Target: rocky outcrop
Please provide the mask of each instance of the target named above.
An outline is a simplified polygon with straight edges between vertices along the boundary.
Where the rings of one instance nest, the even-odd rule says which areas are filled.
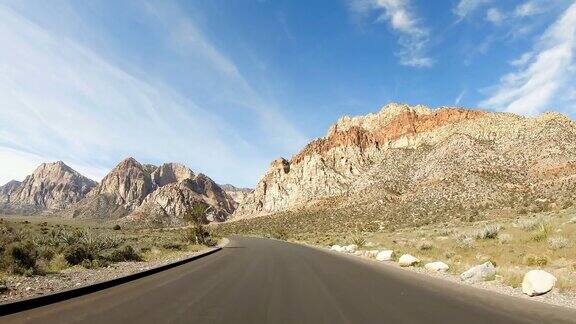
[[[135,211],[126,217],[126,221],[141,226],[172,226],[185,224],[184,216],[197,204],[202,203],[209,206],[206,215],[205,222],[221,222],[227,219],[231,215],[235,208],[235,203],[230,196],[225,193],[224,190],[208,177],[202,174],[199,174],[192,178],[185,178],[180,181],[167,184],[151,193]]]
[[[273,161],[255,189],[238,208],[233,217],[237,219],[304,209],[319,211],[336,211],[377,220],[375,227],[384,222],[402,223],[407,226],[421,225],[433,220],[446,220],[450,217],[467,217],[479,211],[496,208],[531,206],[539,198],[560,202],[574,200],[575,194],[572,189],[576,184],[576,124],[562,114],[548,113],[536,118],[520,116],[508,113],[496,113],[456,108],[431,109],[423,106],[410,106],[402,104],[389,104],[376,113],[352,118],[344,117],[331,127],[325,137],[313,141],[290,160],[281,158]]]
[[[21,181],[12,180],[2,186],[0,186],[0,204],[4,204],[9,202],[10,196],[13,192],[15,192],[17,188],[21,185]]]
[[[71,208],[70,213],[71,217],[76,218],[114,218],[123,217],[140,205],[146,196],[153,191],[154,186],[149,171],[133,158],[128,158],[122,161],[103,178],[101,182],[87,197]]]
[[[96,182],[85,177],[68,166],[61,161],[51,163],[43,163],[30,175],[26,177],[22,184],[15,181],[9,183],[2,187],[1,194],[3,201],[2,211],[10,213],[22,213],[27,214],[45,211],[54,211],[63,209],[85,197],[88,192],[96,186]]]
[[[250,194],[251,194],[253,190],[248,188],[242,188],[236,187],[230,184],[219,185],[239,206]]]
[[[166,163],[156,168],[151,174],[152,182],[156,187],[161,187],[173,183],[178,183],[186,179],[193,179],[195,176],[193,172],[188,168],[182,164],[174,163]]]

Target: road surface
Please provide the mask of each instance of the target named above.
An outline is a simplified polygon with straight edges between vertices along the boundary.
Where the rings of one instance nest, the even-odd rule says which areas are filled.
[[[144,278],[80,297],[0,318],[0,323],[140,323],[346,323],[553,323],[576,322],[576,311],[503,295],[457,284],[359,258],[273,240],[236,237],[222,251],[178,267]]]

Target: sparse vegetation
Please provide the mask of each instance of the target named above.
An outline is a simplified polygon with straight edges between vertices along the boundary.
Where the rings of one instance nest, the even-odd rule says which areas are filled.
[[[403,227],[398,225],[391,227],[383,225],[371,232],[363,231],[364,227],[357,223],[349,223],[337,214],[286,214],[279,217],[272,216],[220,225],[218,231],[222,233],[248,233],[258,235],[267,235],[279,226],[283,228],[288,240],[301,241],[324,246],[352,244],[360,245],[355,240],[360,237],[372,243],[370,249],[392,249],[398,254],[409,253],[421,259],[423,263],[441,260],[450,266],[449,272],[458,275],[473,266],[488,261],[493,262],[497,268],[497,280],[513,287],[519,287],[527,270],[541,268],[555,275],[558,279],[557,288],[562,291],[576,292],[576,248],[570,241],[576,234],[576,221],[571,221],[574,217],[576,209],[573,205],[570,209],[539,213],[535,215],[530,213],[520,216],[513,209],[508,218],[501,218],[502,212],[495,212],[492,220],[440,222],[416,228],[409,226]]]
[[[555,250],[566,248],[569,244],[569,242],[567,238],[560,236],[556,236],[558,237],[552,237],[548,239],[548,244],[550,248],[550,249]]]
[[[163,230],[141,229],[127,229],[120,231],[117,227],[72,225],[66,224],[44,222],[37,222],[3,219],[0,223],[0,274],[33,276],[59,272],[72,266],[81,266],[87,268],[98,268],[118,262],[131,261],[144,261],[161,258],[181,252],[198,250],[200,245],[214,246],[217,242],[204,225],[187,229],[167,229]],[[194,240],[185,239],[192,230]]]

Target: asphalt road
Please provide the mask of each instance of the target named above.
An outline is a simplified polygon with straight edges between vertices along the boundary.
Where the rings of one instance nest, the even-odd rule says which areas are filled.
[[[461,285],[354,257],[278,241],[253,238],[233,238],[228,246],[219,252],[184,265],[144,278],[80,297],[0,318],[0,323],[164,323],[425,323],[576,323],[576,312],[523,299],[506,296]]]

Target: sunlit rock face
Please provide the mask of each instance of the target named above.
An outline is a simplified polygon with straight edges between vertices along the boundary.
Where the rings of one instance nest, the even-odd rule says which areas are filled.
[[[329,130],[325,137],[314,140],[289,160],[282,158],[273,161],[253,192],[244,199],[234,214],[235,219],[258,216],[305,207],[333,209],[354,206],[353,210],[378,213],[410,209],[421,218],[447,208],[489,208],[532,203],[536,199],[570,200],[573,195],[576,176],[576,125],[569,118],[557,113],[547,113],[537,117],[527,117],[506,113],[497,113],[459,108],[444,107],[436,109],[392,103],[383,107],[379,112],[357,117],[341,117]]]
[[[49,163],[43,163],[30,175],[21,183],[17,181],[12,181],[2,187],[0,194],[3,205],[3,211],[23,214],[45,211],[61,210],[82,199],[96,186],[95,182],[83,176],[59,160],[58,162]]]

